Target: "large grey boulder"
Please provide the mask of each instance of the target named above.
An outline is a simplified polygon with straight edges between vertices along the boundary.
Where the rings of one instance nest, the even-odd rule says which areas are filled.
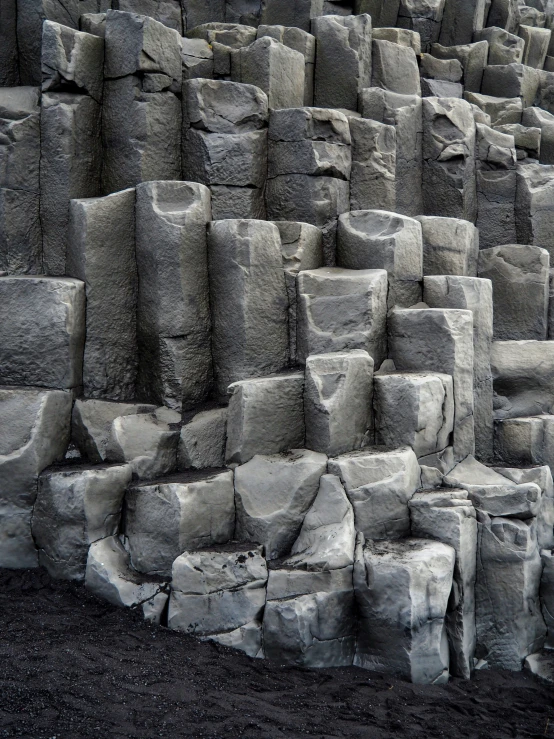
[[[0,88],[0,124],[3,135],[0,145],[0,266],[3,271],[16,274],[40,273],[42,264],[42,239],[40,223],[39,184],[40,152],[40,89],[31,87]]]
[[[421,95],[421,89],[420,78],[416,54],[412,48],[382,39],[374,39],[372,43],[372,75],[371,86],[379,87],[390,92],[407,95]]]
[[[385,357],[386,345],[385,324],[386,320],[387,274],[385,270],[348,270],[336,268],[323,268],[300,272],[297,279],[297,359],[303,364],[310,355],[361,349],[368,352],[378,367]]]
[[[454,401],[452,376],[436,373],[399,373],[385,374],[377,373],[374,378],[374,396],[376,443],[392,449],[402,446],[411,446],[418,458],[441,451],[447,447],[454,424]]]
[[[304,373],[287,373],[265,378],[255,378],[234,383],[228,387],[230,395],[227,420],[226,463],[230,465],[244,464],[258,454],[276,454],[304,446],[305,432],[303,399],[304,385]]]
[[[523,111],[522,118],[522,122],[523,126],[534,128],[538,128],[540,132],[540,151],[537,151],[537,158],[543,164],[554,164],[554,115],[538,107],[528,107]]]
[[[252,377],[268,375],[286,368],[288,360],[288,337],[287,300],[281,253],[281,243],[277,227],[270,223],[253,220],[225,220],[211,223],[208,234],[208,248],[211,304],[213,328],[212,345],[216,391],[222,397],[226,397],[229,384]]]
[[[218,474],[190,473],[173,476],[163,482],[131,486],[126,499],[125,532],[132,565],[139,572],[170,577],[172,564],[184,551],[199,549],[214,545],[227,543],[233,536],[235,521],[233,474],[230,470]]]
[[[454,422],[453,443],[455,458],[459,461],[473,452],[475,443],[474,428],[474,396],[473,389],[474,381],[473,318],[470,311],[449,309],[394,310],[388,320],[389,340],[389,354],[398,370],[404,372],[437,372],[449,374],[453,377],[454,391]]]
[[[493,288],[494,310],[494,340],[546,340],[548,327],[549,282],[550,257],[547,250],[536,246],[511,244],[482,250],[479,254],[479,277],[491,280]]]
[[[482,93],[486,95],[510,98],[520,98],[523,108],[533,105],[538,92],[541,79],[539,71],[523,64],[512,63],[504,65],[490,65],[485,68],[482,81]],[[540,106],[547,108],[548,104]]]
[[[466,92],[463,97],[471,104],[478,107],[484,114],[490,118],[490,121],[475,121],[482,125],[491,125],[495,127],[501,125],[514,125],[521,124],[523,105],[520,98],[499,97],[470,92]]]
[[[352,163],[350,179],[350,211],[372,209],[394,211],[396,207],[396,169],[397,165],[396,142],[396,130],[393,126],[363,118],[350,117],[349,121],[352,143],[351,153]]]
[[[516,418],[551,413],[554,409],[554,342],[544,341],[495,341],[492,346],[491,360],[495,397],[494,414],[496,419]]]
[[[159,578],[148,578],[134,571],[130,565],[128,554],[118,537],[113,536],[94,542],[89,549],[86,568],[85,586],[98,597],[117,606],[140,609],[145,619],[154,623],[159,624],[168,599],[168,583],[161,582]]]
[[[139,358],[137,389],[139,396],[178,410],[190,408],[206,398],[211,388],[212,364],[210,345],[210,315],[206,226],[211,219],[209,189],[197,183],[171,182],[151,182],[138,185],[136,192],[136,248],[138,280],[137,327]]]
[[[491,667],[520,671],[525,657],[538,651],[544,643],[546,630],[541,613],[539,590],[542,567],[536,536],[536,526],[533,520],[523,521],[498,517],[494,519],[484,515],[479,522],[479,539],[477,565],[476,598],[477,656],[487,660]]]
[[[309,356],[306,361],[306,378],[304,390],[304,413],[306,424],[306,448],[333,456],[360,449],[373,439],[372,385],[374,362],[367,352],[360,350]]]
[[[489,45],[488,62],[489,65],[502,65],[522,62],[525,43],[523,39],[495,24],[475,32],[474,37],[474,41],[487,41]],[[496,3],[492,2],[491,8]]]
[[[468,221],[459,219],[436,216],[420,216],[416,219],[421,223],[423,243],[423,275],[456,275],[473,277],[477,276],[477,264],[479,249],[479,234],[474,225]]]
[[[301,53],[304,58],[304,105],[309,106],[313,105],[314,99],[314,73],[315,63],[316,41],[314,37],[309,33],[299,28],[280,25],[260,25],[257,30],[257,38],[268,37],[272,38],[290,48]]]
[[[213,50],[209,43],[203,39],[191,38],[181,38],[182,54],[182,68],[183,82],[192,79],[212,79],[214,74],[214,55]]]
[[[77,279],[66,278],[15,276],[0,277],[0,384],[9,385],[38,386],[65,389],[78,387],[83,383],[83,350],[85,335],[85,285]]]
[[[222,547],[216,551],[186,552],[176,559],[173,565],[171,591],[168,618],[168,625],[171,629],[201,636],[230,632],[260,619],[266,599],[267,567],[260,548],[237,545],[228,548]]]
[[[298,535],[305,515],[316,497],[321,476],[326,472],[327,459],[325,455],[306,450],[294,450],[288,453],[270,456],[259,455],[235,469],[236,521],[235,539],[254,541],[264,545],[267,560],[276,559],[287,554]]]
[[[183,86],[183,124],[185,128],[193,128],[211,133],[228,134],[248,133],[260,130],[267,126],[268,116],[268,102],[266,94],[255,86],[220,80],[197,79],[186,82]]]
[[[412,536],[437,540],[452,547],[456,553],[453,587],[446,615],[446,625],[450,647],[451,673],[469,680],[472,672],[476,638],[475,613],[475,595],[474,591],[476,571],[477,531],[476,515],[466,490],[438,490],[416,493],[409,503],[410,509]]]
[[[228,410],[224,407],[201,411],[193,416],[182,428],[179,442],[178,455],[178,470],[191,468],[195,469],[218,468],[225,466],[225,452],[227,432],[227,422]]]
[[[39,564],[45,567],[53,578],[84,581],[89,546],[99,540],[118,534],[122,506],[127,486],[131,481],[132,473],[129,465],[125,465],[90,468],[77,467],[57,468],[43,472],[39,478],[38,493],[32,516],[32,532],[39,554]]]
[[[554,165],[527,164],[518,167],[517,174],[516,223],[517,233],[517,242],[521,244],[531,244],[547,249],[552,255],[553,251],[552,246],[554,235],[554,215],[549,207],[554,190]]]
[[[354,509],[356,529],[371,539],[398,539],[408,535],[410,531],[410,524],[408,502],[420,485],[420,468],[413,450],[407,446],[391,451],[371,448],[330,459],[328,467],[330,473],[339,477],[344,485],[349,499]]]
[[[0,413],[2,420],[0,441],[0,566],[7,568],[36,567],[38,562],[35,544],[31,534],[31,516],[37,493],[38,476],[46,467],[63,458],[69,442],[71,406],[72,402],[71,394],[60,390],[47,390],[31,388],[0,388]]]
[[[540,502],[536,515],[537,533],[537,539],[539,550],[550,550],[554,548],[554,484],[551,471],[548,465],[523,469],[519,468],[495,467],[496,471],[518,485],[532,483],[538,485],[541,491]]]
[[[359,634],[354,664],[366,669],[398,675],[417,684],[445,683],[449,676],[449,653],[445,620],[452,585],[455,562],[455,549],[443,543],[422,539],[410,538],[397,542],[365,542],[363,535],[359,534],[356,547],[356,559],[354,567],[354,589],[361,617]]]
[[[66,273],[83,281],[86,289],[86,338],[83,373],[83,387],[86,397],[98,397],[116,400],[134,399],[137,365],[136,313],[137,303],[137,274],[135,250],[135,189],[128,189],[106,197],[77,200],[72,200],[70,208],[70,226]]]
[[[484,72],[487,66],[488,50],[488,44],[485,40],[474,43],[467,43],[471,40],[471,36],[462,41],[455,44],[448,43],[444,44],[444,40],[441,35],[441,43],[434,43],[431,47],[431,54],[440,59],[457,59],[462,64],[463,70],[463,82],[465,90],[476,93],[480,92]],[[460,10],[462,3],[458,1],[453,4]],[[472,0],[472,3],[476,1],[483,5],[482,0]],[[473,30],[480,30],[476,28]]]

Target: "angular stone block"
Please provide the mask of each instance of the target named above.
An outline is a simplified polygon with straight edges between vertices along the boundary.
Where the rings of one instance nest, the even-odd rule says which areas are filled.
[[[182,38],[181,41],[182,50],[181,50],[183,82],[193,79],[199,78],[204,79],[212,79],[214,74],[214,54],[213,50],[208,42],[202,39],[195,39]]]
[[[543,569],[541,580],[540,595],[541,599],[542,613],[548,631],[545,646],[546,649],[551,650],[554,644],[554,558],[551,551],[543,550],[541,554]]]
[[[78,467],[58,468],[42,473],[39,479],[38,493],[32,516],[32,532],[39,554],[39,562],[53,578],[84,581],[89,546],[99,540],[118,534],[121,511],[126,489],[131,480],[132,474],[129,464],[89,469]]]
[[[303,519],[317,495],[320,478],[326,471],[327,459],[325,455],[306,450],[295,450],[285,454],[270,456],[259,455],[235,470],[235,482],[236,522],[235,539],[256,541],[264,546],[267,560],[276,559],[288,554],[301,529]]]
[[[475,592],[477,533],[476,514],[466,492],[461,490],[439,490],[416,493],[409,502],[413,537],[438,540],[454,549],[456,553],[453,588],[446,615],[446,627],[449,639],[450,653],[450,670],[452,674],[469,680],[472,674],[476,639],[475,610]]]
[[[392,448],[403,446],[411,446],[418,457],[441,451],[448,446],[454,423],[454,406],[452,377],[448,375],[426,374],[392,373],[394,374],[377,374],[374,379],[376,444]]]
[[[489,44],[488,65],[502,65],[514,63],[521,63],[523,59],[524,47],[525,43],[523,39],[508,31],[495,25],[476,32],[474,35],[474,41],[487,41]]]
[[[529,127],[535,127],[540,129],[540,143],[537,149],[537,158],[543,164],[554,164],[554,115],[538,107],[529,107],[524,110],[522,116],[522,125]]]
[[[462,64],[463,70],[463,82],[465,90],[471,92],[480,92],[484,71],[487,66],[487,60],[489,47],[487,41],[482,41],[475,43],[468,43],[472,37],[467,38],[464,43],[453,44],[444,42],[444,39],[441,33],[440,43],[431,44],[431,54],[440,59],[456,59]],[[457,10],[460,10],[463,2],[459,0],[452,5],[459,6]],[[482,2],[482,0],[477,0],[477,2]],[[447,23],[446,19],[442,22]]]
[[[195,469],[218,468],[225,466],[225,452],[227,428],[227,408],[215,408],[210,410],[202,411],[194,416],[190,421],[182,427],[178,452],[178,470],[191,468]]]
[[[378,367],[386,355],[386,340],[385,331],[386,313],[387,279],[385,270],[345,270],[337,268],[324,268],[316,270],[302,271],[297,278],[298,311],[297,326],[297,360],[303,364],[310,355],[361,349],[368,352]]]
[[[270,107],[274,109],[301,107],[304,103],[305,75],[305,58],[300,52],[288,47],[274,39],[264,36],[238,52],[238,63],[240,67],[240,82],[257,86],[267,94]]]
[[[150,17],[170,28],[176,30],[181,34],[183,30],[182,13],[182,5],[181,0],[117,0],[117,9],[121,11],[133,12],[141,15]]]
[[[100,397],[118,400],[134,399],[137,365],[136,319],[137,279],[135,248],[135,190],[129,189],[106,197],[75,200],[70,203],[70,225],[67,260],[67,273],[84,281],[86,290],[86,338],[83,375],[84,394],[88,397]]]
[[[381,88],[390,92],[407,95],[421,95],[421,89],[419,72],[416,55],[414,49],[384,40],[372,40],[372,75],[371,86]]]
[[[551,30],[545,28],[533,27],[520,23],[518,31],[518,35],[523,39],[525,45],[522,63],[527,66],[540,70],[543,69],[551,39]]]
[[[371,442],[373,435],[372,388],[373,370],[373,361],[366,351],[355,350],[347,352],[309,356],[306,361],[306,382],[304,392],[304,411],[306,423],[306,447],[332,456],[359,449]]]
[[[271,377],[250,379],[231,384],[228,390],[230,397],[228,411],[226,453],[226,465],[244,464],[257,454],[269,455],[304,447],[305,431],[303,405],[304,377],[303,373],[288,373]]]
[[[515,144],[518,163],[524,164],[535,163],[539,160],[541,148],[541,137],[542,131],[537,121],[537,127],[530,125],[513,124],[495,125],[494,129],[513,136]],[[533,108],[527,108],[522,115],[522,120],[530,121],[530,117],[527,117],[527,112],[536,110]],[[546,125],[544,130],[547,138],[546,143],[547,153],[549,146],[548,137],[549,133],[548,128],[548,122],[544,119]]]
[[[470,92],[466,92],[464,98],[471,104],[478,106],[486,115],[490,116],[490,125],[495,126],[513,124],[520,124],[522,119],[523,104],[520,98],[498,97]]]
[[[232,547],[227,551],[223,546],[221,551],[185,552],[174,562],[172,572],[172,587],[169,604],[168,625],[171,629],[202,636],[235,630],[260,618],[265,603],[267,576],[267,566],[260,548]]]
[[[484,95],[509,98],[522,98],[523,108],[533,105],[539,87],[540,79],[538,71],[522,64],[511,63],[506,65],[498,65],[488,66],[484,71],[481,90]]]
[[[349,110],[357,110],[359,93],[365,88],[371,85],[372,55],[371,36],[371,17],[366,14],[341,18],[336,16],[326,16],[315,19],[312,24],[312,32],[316,38],[317,44],[314,102],[317,107],[342,108]]]
[[[136,192],[136,247],[138,278],[137,330],[139,351],[138,394],[142,397],[178,410],[191,407],[205,399],[211,387],[212,365],[210,346],[210,315],[206,226],[211,221],[210,192],[203,185],[190,182],[153,182],[140,184]],[[174,344],[174,353],[168,356],[164,350],[166,341]],[[174,364],[167,362],[168,357],[180,360]]]
[[[183,14],[184,30],[189,31],[203,24],[216,21],[221,23],[225,23],[225,8],[226,4],[225,0],[181,0]]]
[[[268,102],[266,94],[252,85],[247,85],[229,81],[198,79],[185,82],[183,86],[183,124],[185,128],[192,127],[212,133],[230,134],[247,133],[259,130],[267,126],[268,118]]]
[[[404,372],[437,372],[449,374],[453,377],[455,407],[453,440],[454,454],[457,460],[462,459],[473,452],[475,442],[474,429],[474,402],[473,385],[474,381],[473,318],[470,311],[443,309],[394,310],[389,318],[389,354],[398,370]]]
[[[301,53],[304,58],[304,105],[309,106],[313,105],[314,99],[314,75],[316,43],[315,37],[300,28],[288,27],[281,25],[259,25],[257,32],[257,37],[259,38],[267,36],[273,38],[284,45]]]
[[[277,226],[263,221],[227,220],[212,222],[208,235],[208,244],[211,304],[213,328],[212,347],[216,387],[219,396],[226,397],[228,385],[237,381],[278,372],[286,367],[288,360],[288,345],[287,300],[281,253],[281,243]]]
[[[329,472],[339,477],[344,485],[349,499],[354,509],[356,529],[370,539],[398,539],[408,535],[410,528],[408,501],[420,486],[420,469],[415,455],[412,449],[407,446],[391,451],[385,451],[375,448],[354,452],[331,459],[328,466]]]
[[[484,250],[479,253],[479,277],[491,280],[493,286],[494,308],[494,339],[499,341],[532,339],[545,341],[547,337],[548,323],[549,277],[550,260],[548,251],[535,246],[507,245]]]
[[[350,180],[350,210],[380,209],[394,212],[396,205],[396,129],[392,126],[366,119],[350,117],[349,121],[352,143],[351,155],[352,161]]]
[[[546,249],[554,255],[554,211],[551,207],[552,199],[554,192],[554,165],[526,164],[518,167],[517,174],[516,216],[517,242],[521,244],[532,244]]]
[[[126,498],[125,532],[132,566],[139,572],[169,577],[174,560],[186,551],[227,543],[232,538],[235,524],[233,473],[229,470],[219,474],[189,473],[170,477],[164,483],[132,486]]]
[[[523,340],[519,341],[495,341],[492,346],[491,361],[495,395],[495,419],[515,418],[552,413],[554,409],[554,342],[550,341]]]
[[[17,0],[7,0],[1,5],[0,14],[0,87],[13,87],[19,84],[18,52],[17,45]]]
[[[540,608],[539,589],[542,566],[537,544],[535,522],[515,519],[485,517],[479,524],[479,538],[477,564],[476,599],[477,655],[487,660],[491,667],[519,671],[526,656],[539,650],[544,642],[546,631]]]
[[[422,46],[424,50],[428,48],[429,44],[438,41],[439,35],[441,31],[441,24],[445,7],[445,0],[431,0],[422,4],[415,0],[401,0],[397,22],[400,27],[409,29],[420,34]]]
[[[477,262],[479,250],[479,233],[472,223],[464,220],[432,216],[420,216],[416,218],[422,225],[423,251],[423,272],[424,276],[435,275],[454,275],[475,277],[477,273]]]
[[[354,584],[356,600],[361,614],[360,631],[354,664],[363,668],[400,676],[417,684],[445,683],[449,675],[449,654],[445,622],[455,563],[455,550],[448,545],[423,539],[410,538],[400,542],[365,542],[360,535],[356,547],[356,561],[354,567]]]

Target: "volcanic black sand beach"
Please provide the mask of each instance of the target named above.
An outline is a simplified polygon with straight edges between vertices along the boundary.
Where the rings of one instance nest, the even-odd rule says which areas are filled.
[[[147,626],[137,615],[100,602],[80,586],[52,581],[43,570],[16,572],[0,571],[0,736],[54,739],[111,738],[249,737],[256,739],[279,737],[360,737],[378,739],[393,737],[432,739],[436,737],[493,739],[554,737],[554,692],[524,673],[480,671],[471,683],[453,679],[447,687],[416,686],[356,669],[311,671],[255,660],[210,643],[202,643],[163,628]]]

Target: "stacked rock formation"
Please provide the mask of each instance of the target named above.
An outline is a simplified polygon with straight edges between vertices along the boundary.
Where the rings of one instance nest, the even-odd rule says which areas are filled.
[[[460,0],[164,0],[2,0],[0,11],[0,538],[0,568],[46,567],[52,576],[79,581],[111,603],[138,609],[154,622],[263,657],[311,667],[355,665],[434,684],[487,666],[554,673],[554,405],[554,10],[550,1]]]

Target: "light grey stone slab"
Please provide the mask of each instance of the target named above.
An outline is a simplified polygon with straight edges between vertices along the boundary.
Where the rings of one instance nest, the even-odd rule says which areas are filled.
[[[216,468],[225,466],[225,452],[227,429],[227,420],[228,412],[226,407],[202,411],[193,416],[189,422],[182,427],[178,451],[178,469],[182,470],[191,468],[195,469]]]

